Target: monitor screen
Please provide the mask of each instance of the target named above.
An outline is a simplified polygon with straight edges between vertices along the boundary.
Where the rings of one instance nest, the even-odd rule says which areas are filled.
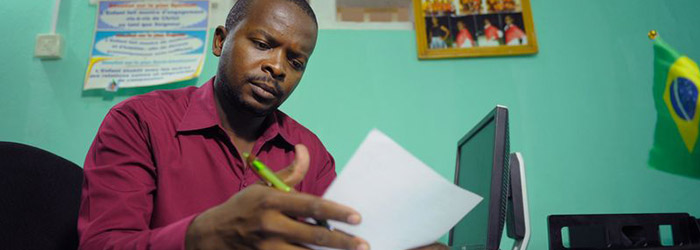
[[[455,172],[455,184],[480,196],[484,199],[450,231],[450,243],[452,249],[467,250],[498,250],[501,238],[505,216],[508,185],[509,181],[508,158],[509,149],[508,130],[508,113],[506,107],[498,106],[460,140],[457,146],[457,164]]]
[[[461,246],[465,246],[470,249],[486,246],[488,228],[490,196],[493,159],[493,155],[495,131],[495,121],[492,119],[463,144],[459,145],[459,165],[461,168],[457,179],[460,187],[475,193],[484,199],[454,227],[452,245],[461,247],[454,249],[462,249]]]

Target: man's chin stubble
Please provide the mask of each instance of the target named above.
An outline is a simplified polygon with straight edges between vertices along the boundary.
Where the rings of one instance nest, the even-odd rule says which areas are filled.
[[[266,116],[271,113],[271,110],[257,108],[253,105],[247,102],[243,99],[241,94],[235,91],[229,84],[223,83],[218,86],[217,91],[217,96],[221,105],[225,112],[237,110],[247,113],[255,117],[259,117]]]

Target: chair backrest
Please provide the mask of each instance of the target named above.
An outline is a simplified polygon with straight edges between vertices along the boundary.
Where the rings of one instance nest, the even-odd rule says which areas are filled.
[[[78,244],[77,221],[83,177],[83,170],[75,164],[54,154],[31,146],[8,142],[0,142],[0,249],[40,249],[44,250],[59,249],[76,249]]]
[[[550,215],[548,219],[549,239],[549,250],[581,250],[604,249],[641,249],[648,248],[673,247],[667,249],[700,249],[700,228],[695,218],[686,213],[658,213],[656,214],[589,214],[567,215]],[[661,238],[661,226],[669,227],[671,235],[666,237],[671,237],[672,241],[664,245]],[[684,248],[692,244],[696,248]],[[568,242],[568,246],[564,246],[564,242]]]

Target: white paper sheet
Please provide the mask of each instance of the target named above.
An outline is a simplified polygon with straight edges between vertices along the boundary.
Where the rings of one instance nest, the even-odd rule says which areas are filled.
[[[397,250],[408,249],[434,243],[481,201],[482,198],[449,182],[377,129],[372,130],[340,174],[325,193],[324,198],[352,207],[362,215],[362,224],[355,226],[333,221],[328,222],[335,228],[366,239],[370,244],[370,248],[376,250]]]

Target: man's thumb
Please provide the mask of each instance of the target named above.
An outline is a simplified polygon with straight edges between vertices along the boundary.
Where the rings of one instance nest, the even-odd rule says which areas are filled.
[[[307,148],[302,144],[296,144],[295,147],[295,160],[286,168],[276,173],[288,186],[292,187],[300,183],[304,178],[309,168],[310,158]]]

